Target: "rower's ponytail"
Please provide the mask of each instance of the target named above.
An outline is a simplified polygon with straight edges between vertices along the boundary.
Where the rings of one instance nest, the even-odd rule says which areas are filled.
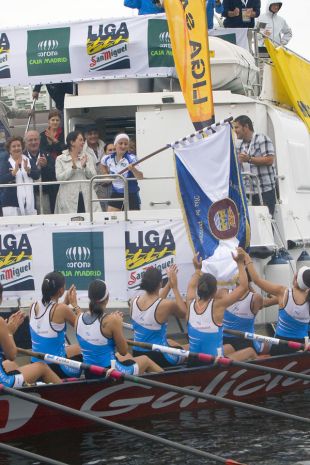
[[[98,279],[91,282],[88,289],[89,305],[89,309],[91,313],[97,315],[101,315],[107,303],[109,295],[106,284],[103,280]]]
[[[51,300],[57,293],[60,289],[65,287],[65,277],[59,272],[49,272],[44,278],[41,289],[42,291],[42,302],[44,305],[48,304]]]

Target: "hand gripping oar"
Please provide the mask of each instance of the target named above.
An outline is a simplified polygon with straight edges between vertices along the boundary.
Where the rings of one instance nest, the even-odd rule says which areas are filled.
[[[227,357],[218,357],[208,354],[191,352],[181,349],[159,345],[127,340],[127,343],[132,346],[136,346],[154,351],[157,351],[173,355],[182,356],[186,358],[198,360],[202,362],[209,363],[215,362],[220,365],[227,366],[236,366],[242,368],[259,371],[299,379],[310,382],[310,375],[265,366],[253,363],[249,363],[240,361],[236,361],[231,359]]]
[[[224,404],[230,406],[239,407],[245,409],[256,411],[262,413],[284,418],[298,421],[310,424],[310,419],[267,408],[238,401],[210,394],[208,394],[170,384],[148,379],[143,377],[135,376],[120,372],[114,369],[112,370],[108,370],[99,366],[86,364],[81,362],[56,356],[32,351],[26,349],[18,348],[18,352],[24,354],[32,356],[46,361],[52,363],[69,366],[81,370],[88,370],[96,375],[103,376],[109,371],[109,375],[112,379],[119,380],[127,380],[139,385],[139,384],[171,391],[198,399],[202,399]]]
[[[58,410],[66,414],[73,415],[97,423],[101,425],[119,430],[124,432],[130,434],[154,441],[155,442],[201,457],[210,459],[229,465],[247,465],[230,459],[226,459],[211,453],[178,443],[130,427],[119,424],[110,420],[104,419],[88,413],[71,408],[55,402],[40,398],[17,389],[10,388],[0,384],[0,390],[14,397],[50,408]]]
[[[305,346],[307,345],[297,342],[293,341],[288,341],[277,338],[261,335],[255,333],[243,332],[235,330],[225,329],[224,328],[224,332],[253,341],[254,340],[261,342],[266,342],[270,343],[274,345],[286,345],[291,348],[295,350],[299,350],[310,351],[310,345]]]
[[[2,449],[11,454],[14,454],[26,457],[36,461],[37,462],[41,462],[46,463],[52,465],[67,465],[66,463],[51,459],[52,458],[45,457],[25,450],[8,445],[9,444],[0,443],[0,449]]]

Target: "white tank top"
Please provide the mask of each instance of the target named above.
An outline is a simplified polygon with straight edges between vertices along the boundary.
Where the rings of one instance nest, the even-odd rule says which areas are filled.
[[[145,310],[141,310],[138,305],[139,296],[134,299],[132,304],[131,311],[131,317],[134,322],[148,330],[157,330],[155,331],[161,330],[162,324],[157,322],[155,314],[158,306],[162,299],[158,298],[154,303]]]
[[[227,308],[227,311],[232,314],[240,318],[244,318],[253,319],[254,315],[251,309],[252,300],[254,295],[254,293],[250,291],[248,293],[243,299],[239,300]]]

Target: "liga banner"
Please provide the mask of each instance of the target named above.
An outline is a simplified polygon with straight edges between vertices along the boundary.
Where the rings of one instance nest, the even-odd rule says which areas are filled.
[[[304,122],[310,132],[310,88],[309,84],[310,80],[310,63],[291,52],[282,47],[275,47],[272,42],[267,39],[265,42],[268,52],[274,65],[277,76],[280,81],[285,92],[283,95],[287,94],[289,101],[280,102],[285,103],[294,107],[297,113]]]
[[[213,123],[214,121],[214,112],[211,77],[208,35],[206,16],[206,4],[204,0],[165,0],[165,8],[169,29],[174,59],[177,73],[188,111],[196,130],[200,129]]]
[[[236,273],[236,265],[231,256],[236,247],[240,246],[247,248],[250,244],[250,232],[249,219],[245,194],[239,170],[239,166],[232,138],[230,125],[227,123],[216,127],[216,134],[211,132],[207,137],[195,141],[189,140],[184,145],[180,143],[174,146],[177,174],[180,193],[180,200],[184,213],[184,220],[187,224],[193,248],[203,260],[203,271],[213,273],[222,285],[230,283]]]
[[[192,272],[192,252],[184,230],[183,220],[166,221],[139,221],[114,223],[101,225],[74,224],[66,225],[43,224],[30,226],[24,225],[16,229],[15,225],[0,226],[0,281],[4,289],[4,301],[20,298],[22,304],[40,298],[42,281],[46,274],[54,270],[61,272],[65,276],[67,289],[73,284],[77,287],[79,299],[87,303],[87,289],[92,280],[101,279],[107,282],[111,301],[126,301],[137,293],[144,272],[150,267],[156,267],[162,271],[163,277],[167,278],[167,268],[175,262],[179,267],[179,283],[182,293],[186,292],[188,278]]]

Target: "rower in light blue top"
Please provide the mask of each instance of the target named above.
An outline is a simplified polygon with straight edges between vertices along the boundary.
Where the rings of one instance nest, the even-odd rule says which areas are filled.
[[[72,285],[65,297],[64,303],[58,303],[58,300],[65,294],[65,278],[60,272],[52,272],[45,275],[42,285],[42,297],[41,301],[35,302],[30,309],[30,330],[32,342],[32,350],[68,358],[74,357],[80,355],[80,347],[76,344],[65,346],[66,324],[69,323],[74,327],[76,318],[76,314],[80,313],[80,308],[77,304],[76,288]],[[74,376],[79,376],[80,372],[76,369],[71,367],[51,364],[51,368],[62,378]],[[69,302],[72,305],[73,309],[68,306]],[[33,356],[32,361],[38,361]]]
[[[123,316],[121,312],[116,312],[108,314],[106,308],[109,298],[108,290],[105,282],[98,279],[90,283],[88,291],[89,303],[89,309],[84,313],[79,315],[76,325],[76,331],[77,337],[82,353],[84,362],[88,364],[93,364],[105,368],[114,368],[123,373],[136,375],[146,372],[158,372],[162,371],[160,367],[146,356],[132,357],[128,352],[128,345],[123,333]],[[85,376],[88,378],[97,378],[101,375],[95,375],[86,371]]]
[[[230,293],[225,292],[223,293],[217,291],[217,280],[211,273],[201,273],[201,267],[202,263],[196,255],[193,260],[195,271],[189,283],[188,287],[186,300],[188,319],[189,350],[192,352],[201,352],[215,356],[219,356],[223,355],[223,335],[222,326],[224,313],[226,308],[233,304],[244,295],[248,287],[248,283],[242,256],[238,247],[236,257],[231,257],[237,262],[239,273],[239,285]],[[196,361],[189,361],[191,365],[201,363]]]
[[[247,253],[243,251],[244,261],[254,283],[266,292],[276,297],[279,305],[279,312],[275,335],[278,338],[285,340],[291,340],[303,343],[308,336],[308,327],[310,319],[310,268],[305,266],[299,269],[298,273],[294,274],[293,285],[291,289],[279,284],[275,284],[260,277],[256,271],[251,259]],[[276,355],[294,352],[294,350],[285,345],[273,345],[270,351],[271,355]]]

